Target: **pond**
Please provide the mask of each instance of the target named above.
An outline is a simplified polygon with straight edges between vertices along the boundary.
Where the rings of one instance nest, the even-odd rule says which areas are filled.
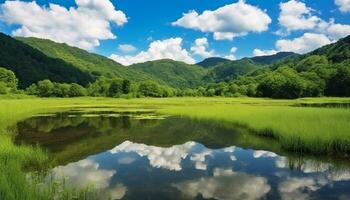
[[[38,144],[49,152],[52,162],[52,176],[57,179],[65,177],[68,183],[77,188],[83,188],[92,185],[113,199],[235,199],[241,200],[268,199],[350,199],[350,169],[347,164],[340,164],[336,161],[297,156],[286,156],[272,140],[254,137],[250,133],[248,127],[240,126],[234,127],[210,122],[172,116],[162,116],[150,111],[123,111],[103,109],[78,109],[58,113],[38,115],[18,123],[17,128],[18,132],[15,140],[17,144]]]

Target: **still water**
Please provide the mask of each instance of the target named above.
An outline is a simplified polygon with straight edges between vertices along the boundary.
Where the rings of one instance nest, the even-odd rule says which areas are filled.
[[[49,151],[53,167],[52,172],[53,176],[58,179],[65,177],[70,185],[79,188],[83,188],[92,185],[114,199],[231,199],[243,200],[264,199],[281,199],[285,200],[300,199],[350,199],[350,169],[344,160],[340,162],[315,158],[295,156],[282,156],[277,144],[270,140],[250,136],[248,128],[240,126],[227,126],[210,122],[171,116],[161,116],[149,111],[137,111],[133,112],[113,111],[105,109],[83,110],[78,109],[65,112],[35,116],[31,118],[18,123],[18,133],[15,140],[19,144],[38,144]]]

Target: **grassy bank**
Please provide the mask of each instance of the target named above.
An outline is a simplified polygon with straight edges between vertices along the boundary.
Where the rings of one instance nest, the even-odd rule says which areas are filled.
[[[77,106],[96,107],[112,106],[119,107],[138,107],[155,109],[162,113],[208,120],[228,126],[232,124],[240,124],[253,129],[255,133],[269,136],[277,139],[285,150],[296,152],[306,152],[316,154],[339,154],[344,155],[350,153],[350,109],[332,108],[294,107],[298,104],[349,103],[350,99],[342,98],[320,98],[314,99],[280,100],[241,98],[182,98],[160,99],[116,99],[94,98],[60,99],[41,99],[37,98],[21,99],[10,99],[0,99],[0,195],[1,199],[53,199],[56,195],[67,197],[66,199],[80,197],[88,199],[85,195],[88,191],[75,191],[68,188],[58,189],[54,186],[48,187],[45,191],[39,190],[36,184],[28,184],[24,171],[27,167],[44,166],[48,158],[46,154],[40,148],[24,146],[19,147],[12,144],[12,138],[15,133],[14,129],[10,127],[20,120],[41,112],[55,111]]]

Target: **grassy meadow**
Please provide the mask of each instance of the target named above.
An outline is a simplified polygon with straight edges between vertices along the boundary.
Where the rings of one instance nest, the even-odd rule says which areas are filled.
[[[193,98],[133,99],[89,98],[56,99],[24,98],[16,99],[10,96],[9,98],[0,98],[0,196],[6,199],[50,199],[63,197],[67,199],[93,199],[94,195],[89,194],[90,190],[82,191],[76,191],[65,187],[64,184],[54,183],[44,189],[37,184],[29,183],[25,172],[32,168],[39,170],[46,167],[48,157],[46,153],[38,147],[22,146],[17,146],[11,141],[16,132],[11,127],[18,121],[39,113],[57,111],[74,107],[123,107],[129,109],[136,109],[145,108],[154,110],[163,114],[176,115],[212,121],[228,127],[237,124],[248,127],[256,134],[271,137],[278,141],[284,150],[288,151],[324,155],[346,156],[350,151],[350,108],[299,107],[295,106],[302,104],[345,103],[350,103],[350,98],[311,98],[292,100],[278,100],[247,98]]]

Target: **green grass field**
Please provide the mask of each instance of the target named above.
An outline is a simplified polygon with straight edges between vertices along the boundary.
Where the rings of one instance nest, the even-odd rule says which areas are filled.
[[[10,97],[0,99],[0,196],[6,199],[51,199],[56,196],[63,197],[85,199],[93,199],[94,195],[86,195],[89,191],[75,191],[63,186],[58,190],[58,186],[50,186],[45,190],[39,190],[36,184],[29,183],[24,172],[28,167],[45,168],[48,157],[39,147],[15,146],[12,142],[12,138],[15,133],[11,128],[16,122],[38,113],[56,111],[73,107],[104,107],[147,108],[152,109],[164,114],[179,115],[199,119],[209,120],[229,127],[231,124],[247,126],[257,134],[271,137],[276,139],[286,151],[300,152],[323,155],[336,155],[344,156],[350,154],[350,108],[332,108],[300,107],[292,106],[298,104],[350,103],[350,98],[328,98],[285,100],[279,100],[244,98],[181,98],[159,99],[118,99],[96,98],[56,99],[45,99],[33,98],[17,99]]]

